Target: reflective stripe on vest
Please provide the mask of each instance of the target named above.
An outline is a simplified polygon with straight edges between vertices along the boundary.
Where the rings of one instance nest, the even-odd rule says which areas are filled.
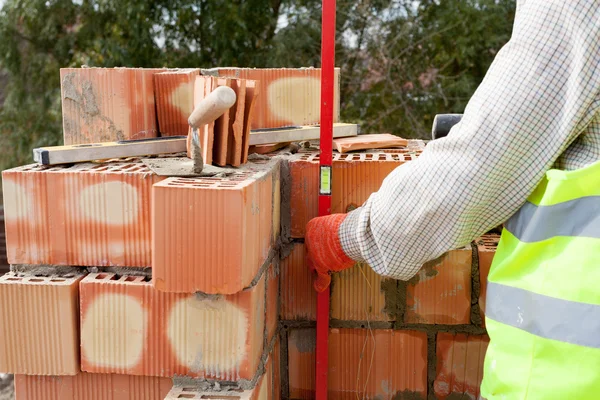
[[[506,224],[488,278],[486,306],[486,325],[490,338],[484,366],[484,376],[481,388],[481,398],[489,400],[594,400],[600,397],[600,290],[600,161],[577,171],[550,170],[522,208]]]
[[[538,206],[528,201],[506,224],[505,228],[522,242],[536,242],[546,240],[553,237],[562,236],[600,238],[600,196],[590,196],[576,199],[558,204],[546,206]]]
[[[589,304],[563,300],[521,289],[492,282],[489,282],[487,287],[486,316],[498,322],[518,328],[540,337],[578,345],[596,348],[600,348],[600,305]]]

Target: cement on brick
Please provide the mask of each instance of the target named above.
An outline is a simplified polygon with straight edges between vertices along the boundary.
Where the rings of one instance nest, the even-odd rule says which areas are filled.
[[[10,271],[20,277],[25,276],[37,276],[48,277],[52,276],[63,277],[70,275],[85,274],[86,272],[84,268],[71,266],[67,266],[44,264],[37,265],[21,264],[14,264],[10,266]]]

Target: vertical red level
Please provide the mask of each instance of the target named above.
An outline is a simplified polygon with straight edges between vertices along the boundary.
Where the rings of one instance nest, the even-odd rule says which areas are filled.
[[[331,211],[331,196],[333,121],[335,46],[336,0],[322,0],[322,33],[321,56],[321,98],[320,121],[320,181],[319,204],[319,216],[329,215]],[[328,290],[318,294],[317,303],[316,384],[316,400],[327,400],[328,345],[329,317],[329,307],[330,295]]]

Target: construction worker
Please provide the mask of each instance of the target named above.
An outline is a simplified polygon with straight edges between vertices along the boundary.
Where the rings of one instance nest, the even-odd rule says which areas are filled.
[[[486,399],[521,400],[583,400],[600,398],[600,0],[520,0],[518,4],[511,40],[500,50],[483,81],[466,107],[462,121],[444,138],[430,142],[418,159],[400,166],[387,177],[378,192],[372,194],[363,206],[349,213],[316,218],[308,222],[305,239],[310,266],[317,272],[315,287],[319,292],[328,288],[331,273],[352,267],[356,261],[366,262],[378,274],[400,280],[411,279],[423,264],[465,244],[506,221],[489,277],[485,314],[490,341],[485,360],[481,397]]]

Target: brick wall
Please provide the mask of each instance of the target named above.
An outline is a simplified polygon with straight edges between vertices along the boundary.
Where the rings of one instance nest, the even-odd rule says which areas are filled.
[[[264,400],[280,399],[281,345],[278,332],[279,294],[279,249],[280,161],[260,160],[246,164],[228,176],[197,179],[164,179],[155,175],[137,159],[54,167],[26,166],[4,171],[4,197],[7,214],[8,254],[16,269],[0,278],[0,371],[16,374],[16,400],[82,400],[96,398],[155,400],[175,398],[236,398]]]
[[[329,398],[338,399],[477,399],[482,375],[483,361],[489,340],[483,324],[483,298],[485,291],[485,281],[498,240],[498,235],[488,234],[462,249],[454,250],[426,265],[408,282],[382,278],[367,265],[358,264],[351,269],[334,275],[331,287],[329,355]],[[291,174],[291,233],[294,238],[289,255],[281,262],[281,334],[284,349],[282,359],[283,399],[314,399],[314,384],[316,295],[312,286],[313,276],[305,264],[305,250],[302,238],[306,221],[315,216],[318,185],[314,182],[318,157],[314,154],[302,154],[288,164]],[[404,154],[370,153],[348,156],[337,156],[334,163],[332,212],[343,212],[365,201],[371,193],[379,188],[387,173],[401,163],[409,161],[415,156],[408,152]]]
[[[7,210],[8,255],[19,268],[0,278],[0,325],[4,339],[0,347],[0,370],[16,374],[17,399],[86,399],[93,395],[160,400],[173,398],[314,399],[315,325],[316,297],[305,261],[304,224],[316,214],[318,154],[311,152],[254,160],[227,177],[194,179],[161,179],[135,159],[57,167],[24,166],[4,172],[4,203]],[[408,283],[383,278],[362,263],[333,277],[331,288],[329,389],[331,399],[476,399],[481,378],[483,358],[488,344],[482,310],[485,280],[499,237],[488,234],[469,246],[454,250],[426,266]],[[406,149],[334,156],[332,211],[344,212],[362,204],[394,168],[419,156],[420,146]]]

